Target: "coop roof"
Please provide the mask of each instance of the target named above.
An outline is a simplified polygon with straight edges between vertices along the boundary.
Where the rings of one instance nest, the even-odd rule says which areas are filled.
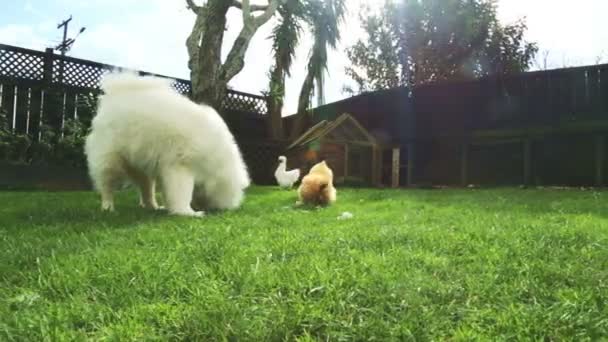
[[[288,149],[306,145],[317,140],[322,140],[346,144],[351,143],[355,144],[372,146],[377,145],[376,139],[353,117],[349,113],[344,113],[333,121],[324,120],[318,123],[309,129],[291,144]]]

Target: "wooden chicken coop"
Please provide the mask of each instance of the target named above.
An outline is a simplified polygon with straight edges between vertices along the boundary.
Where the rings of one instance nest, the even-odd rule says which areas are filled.
[[[334,183],[339,184],[386,186],[399,187],[399,172],[400,148],[391,146],[383,146],[351,115],[345,113],[332,121],[323,120],[309,129],[286,148],[290,167],[299,167],[304,174],[317,162],[325,160],[334,173]],[[388,180],[383,175],[383,167],[387,166],[382,157],[390,150],[390,162],[391,174]]]

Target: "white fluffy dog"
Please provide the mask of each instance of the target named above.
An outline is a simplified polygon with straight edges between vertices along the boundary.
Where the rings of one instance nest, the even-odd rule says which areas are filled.
[[[250,184],[249,176],[238,147],[226,124],[214,109],[208,106],[195,104],[172,89],[169,80],[151,77],[141,77],[128,73],[111,73],[104,77],[101,87],[105,94],[100,99],[97,114],[92,123],[92,131],[87,137],[85,147],[90,175],[96,190],[100,192],[103,210],[114,210],[113,191],[128,179],[140,188],[140,204],[146,208],[159,209],[155,196],[155,182],[159,181],[168,212],[174,214],[192,216],[203,216],[204,212],[193,210],[192,205],[198,210],[202,206],[209,209],[233,209],[239,207],[244,196],[244,191]]]

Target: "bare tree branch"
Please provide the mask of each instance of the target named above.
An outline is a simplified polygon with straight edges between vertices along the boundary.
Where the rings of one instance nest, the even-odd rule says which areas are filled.
[[[268,7],[268,5],[257,5],[253,4],[255,5],[250,5],[250,11],[252,12],[261,11],[265,11]],[[231,6],[242,10],[243,8],[243,4],[238,0],[233,0]]]
[[[186,45],[189,58],[188,62],[188,66],[191,72],[191,80],[193,83],[193,88],[195,85],[195,81],[199,78],[195,76],[197,76],[200,70],[199,62],[200,48],[202,37],[203,36],[206,19],[206,12],[205,7],[199,7],[197,10],[196,19],[191,32],[186,41]],[[190,2],[193,0],[188,0],[186,1]]]
[[[605,56],[605,54],[603,50],[595,57],[595,65],[598,65],[603,63]]]
[[[186,40],[186,45],[189,57],[192,59],[193,55],[198,53],[204,29],[205,20],[205,16],[201,14],[202,15],[197,15],[193,28],[190,34]]]
[[[202,8],[202,7],[195,4],[193,0],[186,0],[187,6],[188,9],[192,10],[195,14],[199,14],[199,13]]]
[[[270,20],[277,10],[280,4],[284,3],[288,0],[268,0],[268,6],[252,5],[250,0],[213,0],[203,1],[201,5],[196,5],[196,0],[186,0],[187,7],[196,14],[196,19],[191,32],[186,41],[186,45],[189,57],[188,66],[190,70],[190,76],[192,83],[192,96],[195,101],[212,103],[220,106],[228,82],[244,68],[244,58],[252,39],[259,27]],[[221,51],[226,23],[226,13],[232,7],[241,8],[243,20],[243,28],[234,42],[224,63],[221,63]],[[263,11],[262,15],[253,15],[257,11]]]
[[[251,12],[250,1],[248,0],[242,0],[242,7],[241,7],[244,24],[248,23],[247,22],[250,18]]]
[[[242,0],[243,22],[243,27],[232,47],[221,70],[222,80],[228,81],[241,71],[244,65],[244,56],[251,40],[258,28],[268,21],[275,13],[279,5],[286,2],[286,0],[269,0],[269,4],[263,14],[256,17],[251,15],[251,8],[249,0]]]
[[[286,0],[269,0],[269,4],[266,9],[264,13],[255,18],[255,27],[259,27],[266,23],[273,16],[277,9],[280,4],[282,4],[286,3]]]

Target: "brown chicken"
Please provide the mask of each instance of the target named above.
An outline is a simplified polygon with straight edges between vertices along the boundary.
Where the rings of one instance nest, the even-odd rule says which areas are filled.
[[[324,160],[311,168],[308,174],[304,176],[298,189],[299,202],[304,204],[323,205],[328,205],[336,201],[336,190],[333,184],[333,173]]]

